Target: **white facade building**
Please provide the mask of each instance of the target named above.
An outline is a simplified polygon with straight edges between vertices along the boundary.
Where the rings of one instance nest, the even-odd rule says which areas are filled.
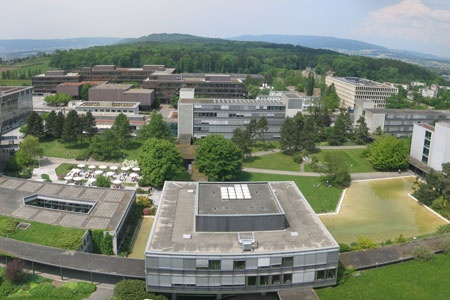
[[[420,162],[437,171],[442,171],[442,164],[450,161],[450,123],[444,122],[437,122],[434,126],[427,124],[415,124],[414,127],[410,153],[410,157]]]
[[[369,101],[373,103],[373,108],[385,108],[385,99],[393,95],[398,94],[398,88],[366,79],[355,77],[338,77],[326,76],[326,86],[334,84],[336,92],[341,101],[341,107],[345,108],[354,109],[356,101]]]
[[[217,300],[226,295],[236,294],[273,292],[294,287],[322,287],[336,284],[339,250],[339,246],[314,212],[294,182],[170,182],[166,181],[161,196],[161,201],[145,252],[146,278],[147,290],[163,293],[172,293],[172,300],[178,295],[216,295]]]

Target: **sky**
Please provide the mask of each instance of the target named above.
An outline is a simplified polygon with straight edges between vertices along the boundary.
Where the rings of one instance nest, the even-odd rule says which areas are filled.
[[[327,36],[354,39],[393,49],[403,49],[450,57],[450,0],[444,0],[280,0],[276,1],[252,0],[78,0],[4,0],[0,7],[0,39],[42,39],[86,37],[139,37],[155,33],[181,33],[207,37],[226,38],[249,34],[254,35],[270,34]]]

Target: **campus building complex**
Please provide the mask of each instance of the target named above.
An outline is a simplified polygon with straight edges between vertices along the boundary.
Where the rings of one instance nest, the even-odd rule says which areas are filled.
[[[433,125],[420,123],[414,124],[414,127],[410,152],[410,163],[415,167],[426,173],[428,173],[431,168],[438,171],[442,171],[442,164],[445,163],[450,162],[450,122],[437,122],[434,127]]]
[[[197,138],[201,138],[211,134],[220,134],[227,138],[231,138],[234,130],[238,128],[243,129],[249,124],[252,119],[258,119],[265,117],[267,121],[268,128],[264,135],[264,140],[276,140],[280,138],[280,129],[286,117],[293,117],[296,113],[308,111],[309,108],[315,104],[316,97],[303,96],[293,92],[275,92],[265,96],[259,96],[255,99],[215,98],[197,98],[197,89],[184,88],[180,90],[180,99],[178,103],[178,136],[187,135]]]
[[[64,90],[74,95],[79,95],[81,87],[80,82],[87,81],[99,82],[104,81],[115,83],[139,83],[145,89],[151,89],[155,91],[155,94],[162,103],[169,103],[172,96],[177,96],[181,88],[195,88],[197,97],[208,98],[212,97],[219,98],[247,98],[247,92],[244,82],[248,75],[246,74],[212,74],[196,73],[174,74],[175,68],[167,68],[163,65],[145,65],[141,68],[119,68],[114,65],[97,65],[92,67],[84,67],[79,70],[72,73],[63,70],[55,71],[49,71],[32,78],[32,84],[35,88],[33,93],[38,94],[54,93],[58,92],[58,85],[64,84],[59,90]],[[251,74],[251,78],[262,84],[264,79],[263,75]]]
[[[79,250],[88,252],[92,242],[88,234],[88,229],[99,229],[107,231],[113,238],[113,250],[116,255],[127,234],[127,227],[131,217],[134,206],[136,194],[135,190],[126,190],[58,184],[26,180],[1,176],[0,181],[0,215],[13,217],[24,221],[24,227],[27,220],[66,227],[85,229],[86,233],[83,239],[83,245]]]
[[[294,182],[170,182],[166,181],[162,192],[160,204],[145,252],[146,282],[148,290],[163,293],[172,293],[173,298],[185,294],[212,294],[219,298],[225,295],[233,294],[273,292],[292,287],[320,287],[336,284],[339,250],[339,246],[318,218]]]
[[[0,89],[0,133],[11,128],[16,127],[22,122],[24,122],[33,109],[32,98],[32,87],[6,87],[1,86]]]
[[[365,109],[361,112],[364,117],[370,133],[374,133],[379,128],[384,132],[400,137],[407,137],[412,134],[415,124],[422,123],[427,123],[431,124],[435,122],[446,121],[450,122],[450,110],[424,110],[402,109]]]
[[[201,138],[211,134],[220,134],[227,138],[231,138],[235,129],[239,128],[243,128],[250,123],[251,119],[259,119],[263,117],[267,119],[268,130],[264,134],[265,140],[275,140],[280,138],[280,128],[285,118],[285,113],[286,107],[282,100],[266,100],[244,99],[205,99],[189,98],[181,96],[178,105],[178,136],[185,135],[189,135],[196,138]]]
[[[355,77],[340,77],[326,76],[326,86],[334,84],[336,92],[340,99],[341,103],[341,107],[349,109],[354,109],[357,102],[370,102],[373,104],[372,108],[385,108],[385,99],[393,95],[398,94],[398,89],[392,86],[361,78]]]
[[[99,102],[103,101],[126,102],[139,102],[142,110],[150,110],[153,100],[154,95],[154,91],[150,89],[134,89],[132,84],[112,84],[108,83],[95,86],[89,89],[89,101],[95,101]]]
[[[142,85],[145,88],[154,89],[157,95],[162,102],[169,103],[172,96],[177,95],[182,88],[194,88],[196,92],[196,97],[201,98],[228,98],[241,99],[247,97],[247,92],[244,81],[248,75],[242,74],[203,74],[173,74],[169,75],[163,74],[154,74],[144,81]],[[262,84],[263,80],[263,75],[250,75],[255,79]]]

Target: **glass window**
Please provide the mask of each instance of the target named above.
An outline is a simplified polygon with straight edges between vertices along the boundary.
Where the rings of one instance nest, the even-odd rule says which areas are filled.
[[[208,269],[213,270],[220,270],[221,268],[221,261],[219,260],[209,260],[209,262]]]
[[[255,276],[248,276],[247,279],[247,286],[255,286],[256,284],[257,277]]]
[[[265,276],[259,276],[259,285],[267,285],[268,283],[268,277],[267,275]]]
[[[240,270],[245,269],[246,265],[246,262],[244,261],[234,261],[234,270]]]
[[[317,271],[316,274],[316,280],[323,280],[333,278],[336,276],[336,270],[334,269],[327,269],[329,270],[325,270]]]
[[[283,257],[282,260],[282,266],[285,267],[292,267],[293,265],[293,257]]]
[[[292,274],[284,274],[283,277],[283,284],[288,284],[292,283]]]
[[[280,275],[273,275],[271,278],[271,284],[273,285],[277,285],[281,283],[280,279]]]

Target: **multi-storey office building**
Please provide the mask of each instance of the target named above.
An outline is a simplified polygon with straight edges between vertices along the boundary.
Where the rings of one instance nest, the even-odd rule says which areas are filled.
[[[13,127],[17,127],[20,123],[26,119],[33,109],[32,98],[32,87],[8,87],[0,87],[0,133]]]
[[[447,122],[437,122],[435,126],[420,123],[414,124],[414,128],[412,136],[412,140],[410,152],[410,162],[417,168],[425,172],[430,168],[438,171],[442,171],[442,164],[445,163],[450,162],[450,124]]]
[[[366,79],[355,77],[340,77],[326,76],[326,86],[334,84],[336,92],[341,101],[341,107],[349,109],[354,109],[356,101],[368,101],[373,102],[375,108],[385,108],[385,99],[393,95],[398,94],[398,88]]]
[[[409,137],[413,132],[414,125],[418,123],[428,123],[430,124],[441,121],[450,121],[450,110],[423,110],[401,109],[364,109],[363,114],[370,133],[374,133],[378,127],[384,132],[400,137]]]
[[[267,118],[268,128],[263,137],[267,140],[275,140],[280,138],[280,128],[285,118],[286,107],[282,100],[266,100],[244,99],[195,99],[181,98],[178,103],[178,136],[186,134],[196,138],[201,138],[211,134],[220,134],[227,138],[231,138],[235,129],[239,128],[243,129],[253,119],[259,119],[263,117]]]
[[[109,81],[118,83],[129,82],[142,82],[154,73],[159,74],[171,74],[176,70],[173,68],[167,68],[163,65],[145,65],[141,68],[119,68],[115,65],[97,65],[93,67],[85,67],[81,68],[80,73],[82,80],[99,81]]]
[[[108,83],[95,86],[89,89],[89,101],[99,101],[97,102],[105,101],[128,102],[139,102],[142,110],[150,110],[153,100],[154,91],[150,89],[133,89],[133,84],[112,84]]]
[[[145,88],[154,89],[157,95],[162,102],[169,103],[172,96],[177,95],[182,88],[195,88],[196,97],[201,98],[232,98],[239,99],[247,97],[247,91],[244,82],[247,75],[241,74],[173,74],[169,75],[159,74],[151,76],[141,84]],[[250,75],[254,78],[258,80],[262,83],[263,79],[262,75]]]
[[[173,297],[185,294],[214,294],[219,298],[224,295],[233,294],[274,292],[282,289],[302,286],[319,287],[336,284],[339,250],[339,246],[318,218],[294,182],[244,182],[229,183],[191,182],[166,182],[162,192],[161,201],[145,252],[146,278],[147,289],[155,292],[172,293]]]
[[[82,77],[77,73],[70,73],[66,71],[62,70],[55,70],[53,71],[48,71],[43,74],[37,75],[32,77],[32,84],[34,88],[34,94],[40,95],[48,93],[57,93],[57,86],[60,84],[70,82],[80,82]]]

